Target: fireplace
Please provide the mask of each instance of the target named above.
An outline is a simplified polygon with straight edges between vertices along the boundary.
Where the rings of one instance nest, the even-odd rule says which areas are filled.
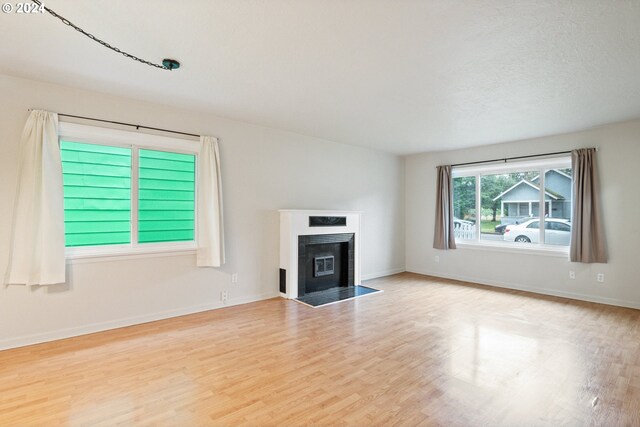
[[[333,288],[358,286],[360,279],[359,264],[360,213],[351,211],[280,210],[280,290],[282,297],[295,298],[314,292],[322,291]]]
[[[350,233],[336,234],[307,235],[298,237],[298,297],[313,292],[317,292],[336,287],[354,286],[354,253],[355,233]]]

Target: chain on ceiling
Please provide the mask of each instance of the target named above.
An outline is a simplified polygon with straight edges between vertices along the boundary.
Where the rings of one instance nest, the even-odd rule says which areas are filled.
[[[175,60],[166,58],[162,62],[162,64],[154,63],[143,59],[124,51],[98,38],[92,34],[84,30],[73,23],[66,18],[60,15],[51,9],[43,5],[40,0],[33,0],[31,1],[41,7],[51,15],[57,18],[66,25],[69,26],[92,40],[113,51],[121,54],[128,58],[155,68],[171,71],[180,67],[180,63]]]

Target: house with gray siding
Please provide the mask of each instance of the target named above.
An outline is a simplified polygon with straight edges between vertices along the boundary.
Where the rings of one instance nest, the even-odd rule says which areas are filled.
[[[530,180],[523,179],[493,199],[501,202],[501,215],[503,223],[511,223],[510,219],[525,217],[540,217],[540,180],[538,176]],[[545,199],[544,215],[551,218],[557,218],[570,219],[571,213],[571,193],[572,185],[571,176],[561,170],[554,169],[546,171],[544,180],[545,190],[544,201]]]

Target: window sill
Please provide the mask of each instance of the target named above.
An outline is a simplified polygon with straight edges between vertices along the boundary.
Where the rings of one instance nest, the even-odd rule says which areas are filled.
[[[555,247],[536,245],[533,248],[531,244],[517,244],[513,243],[508,245],[500,243],[476,242],[456,242],[457,248],[462,249],[478,250],[487,251],[507,253],[555,257],[568,258],[569,254],[569,247]]]
[[[81,248],[79,251],[78,248],[67,248],[65,257],[67,264],[75,264],[116,261],[146,258],[151,258],[173,256],[182,256],[195,255],[197,250],[194,245],[183,246],[163,246],[143,248],[133,248],[129,247],[104,249],[105,248]]]

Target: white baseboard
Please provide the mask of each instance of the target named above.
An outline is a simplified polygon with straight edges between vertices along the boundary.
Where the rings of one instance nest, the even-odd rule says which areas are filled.
[[[570,292],[547,288],[534,288],[518,284],[496,281],[491,281],[460,275],[456,275],[437,273],[418,268],[413,268],[407,267],[407,272],[467,282],[483,285],[493,286],[503,288],[528,292],[545,295],[554,296],[583,301],[623,307],[629,308],[640,309],[640,302],[632,302],[610,298]]]
[[[230,302],[223,306],[225,307],[244,304],[260,301],[268,299],[275,298],[280,296],[278,291],[262,294],[258,295],[253,295],[233,298],[228,301]],[[222,307],[215,307],[220,309]]]
[[[0,340],[0,351],[20,347],[68,338],[93,333],[140,324],[211,310],[226,307],[243,304],[278,297],[277,293],[264,294],[234,298],[229,300],[227,304],[220,302],[211,303],[147,314],[109,321],[96,323],[75,327],[18,337]]]
[[[361,278],[362,281],[388,276],[395,274],[401,273],[406,271],[405,268],[395,268],[397,269],[392,269],[379,272],[362,275]]]

